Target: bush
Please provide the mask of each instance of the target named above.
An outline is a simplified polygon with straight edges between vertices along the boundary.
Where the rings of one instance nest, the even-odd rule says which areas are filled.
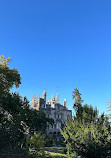
[[[56,142],[54,138],[53,137],[50,137],[46,138],[45,146],[48,147],[56,146]]]
[[[45,147],[44,149],[45,144],[44,137],[39,134],[33,134],[35,135],[28,136],[26,139],[26,147],[31,155],[32,155],[37,158],[42,158],[46,157],[45,152]]]
[[[93,122],[85,124],[84,121],[80,121],[76,120],[77,121],[71,120],[67,122],[63,132],[61,129],[61,132],[63,135],[65,139],[67,151],[69,156],[74,157],[75,154],[76,156],[76,153],[81,156],[86,158],[97,158],[111,156],[111,130],[107,127],[105,123],[100,126],[99,122],[93,123]]]

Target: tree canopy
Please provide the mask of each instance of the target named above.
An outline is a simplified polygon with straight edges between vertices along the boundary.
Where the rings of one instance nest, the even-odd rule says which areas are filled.
[[[17,89],[21,83],[21,78],[19,73],[17,69],[13,68],[14,69],[10,68],[9,64],[11,61],[11,59],[5,59],[4,55],[3,57],[2,55],[0,58],[0,141],[0,148],[2,148],[8,146],[10,143],[13,147],[16,146],[20,147],[24,146],[24,144],[26,140],[27,135],[32,135],[36,132],[39,133],[46,134],[47,121],[49,123],[53,123],[53,120],[48,118],[46,118],[45,113],[40,111],[34,110],[32,110],[28,107],[30,107],[28,99],[26,97],[22,98],[19,94],[20,93],[11,93],[10,90],[14,85]]]
[[[20,86],[19,85],[21,84],[21,78],[19,73],[17,69],[13,68],[14,69],[9,68],[9,64],[11,61],[11,59],[10,58],[6,59],[5,58],[4,56],[0,56],[0,95],[1,93],[0,97],[1,95],[0,100],[2,96],[7,94],[9,92],[10,88],[12,88],[15,84],[16,88]]]
[[[79,155],[83,157],[84,158],[99,158],[111,156],[111,129],[110,124],[107,117],[103,114],[100,117],[98,114],[97,108],[93,109],[93,107],[88,105],[87,104],[83,106],[81,103],[81,98],[78,89],[75,89],[74,94],[74,99],[77,95],[78,96],[77,99],[76,99],[74,104],[76,104],[76,109],[74,105],[74,108],[76,111],[76,114],[74,118],[70,120],[67,120],[67,122],[63,130],[61,130],[61,132],[65,140],[67,151],[68,155],[73,158],[77,156],[75,155]],[[79,101],[77,101],[78,98]]]

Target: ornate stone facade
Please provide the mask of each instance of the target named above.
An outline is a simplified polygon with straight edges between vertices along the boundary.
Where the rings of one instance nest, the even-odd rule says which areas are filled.
[[[51,118],[53,119],[55,123],[54,124],[53,126],[49,125],[48,124],[47,130],[47,134],[50,135],[58,135],[59,137],[60,133],[60,129],[65,123],[67,119],[72,117],[72,111],[70,110],[68,110],[68,106],[66,102],[66,99],[64,99],[64,105],[62,105],[59,103],[59,99],[58,92],[57,93],[56,99],[55,100],[54,93],[53,94],[51,98],[51,100],[46,102],[46,92],[45,89],[42,95],[42,98],[40,98],[40,96],[37,98],[33,97],[32,102],[31,108],[38,110],[44,111],[46,115],[46,117]]]

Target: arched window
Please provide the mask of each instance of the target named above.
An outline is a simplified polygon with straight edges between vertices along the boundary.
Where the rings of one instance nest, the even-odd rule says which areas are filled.
[[[34,103],[34,107],[36,107],[36,103]]]

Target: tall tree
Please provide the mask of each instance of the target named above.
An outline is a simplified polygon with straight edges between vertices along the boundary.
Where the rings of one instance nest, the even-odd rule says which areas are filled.
[[[108,111],[111,111],[111,100],[107,103],[109,104],[108,109]],[[109,119],[111,119],[111,114],[107,115],[109,116]]]
[[[74,89],[73,93],[72,97],[73,95],[73,99],[75,99],[75,103],[73,104],[80,104],[84,101],[81,99],[81,95],[78,89],[76,89],[78,88]]]
[[[81,95],[78,89],[77,88],[73,90],[75,91],[71,92],[73,93],[72,96],[74,100],[75,100],[74,105],[73,107],[76,113],[76,116],[79,116],[79,118],[82,112],[82,105],[83,99],[82,101]]]

